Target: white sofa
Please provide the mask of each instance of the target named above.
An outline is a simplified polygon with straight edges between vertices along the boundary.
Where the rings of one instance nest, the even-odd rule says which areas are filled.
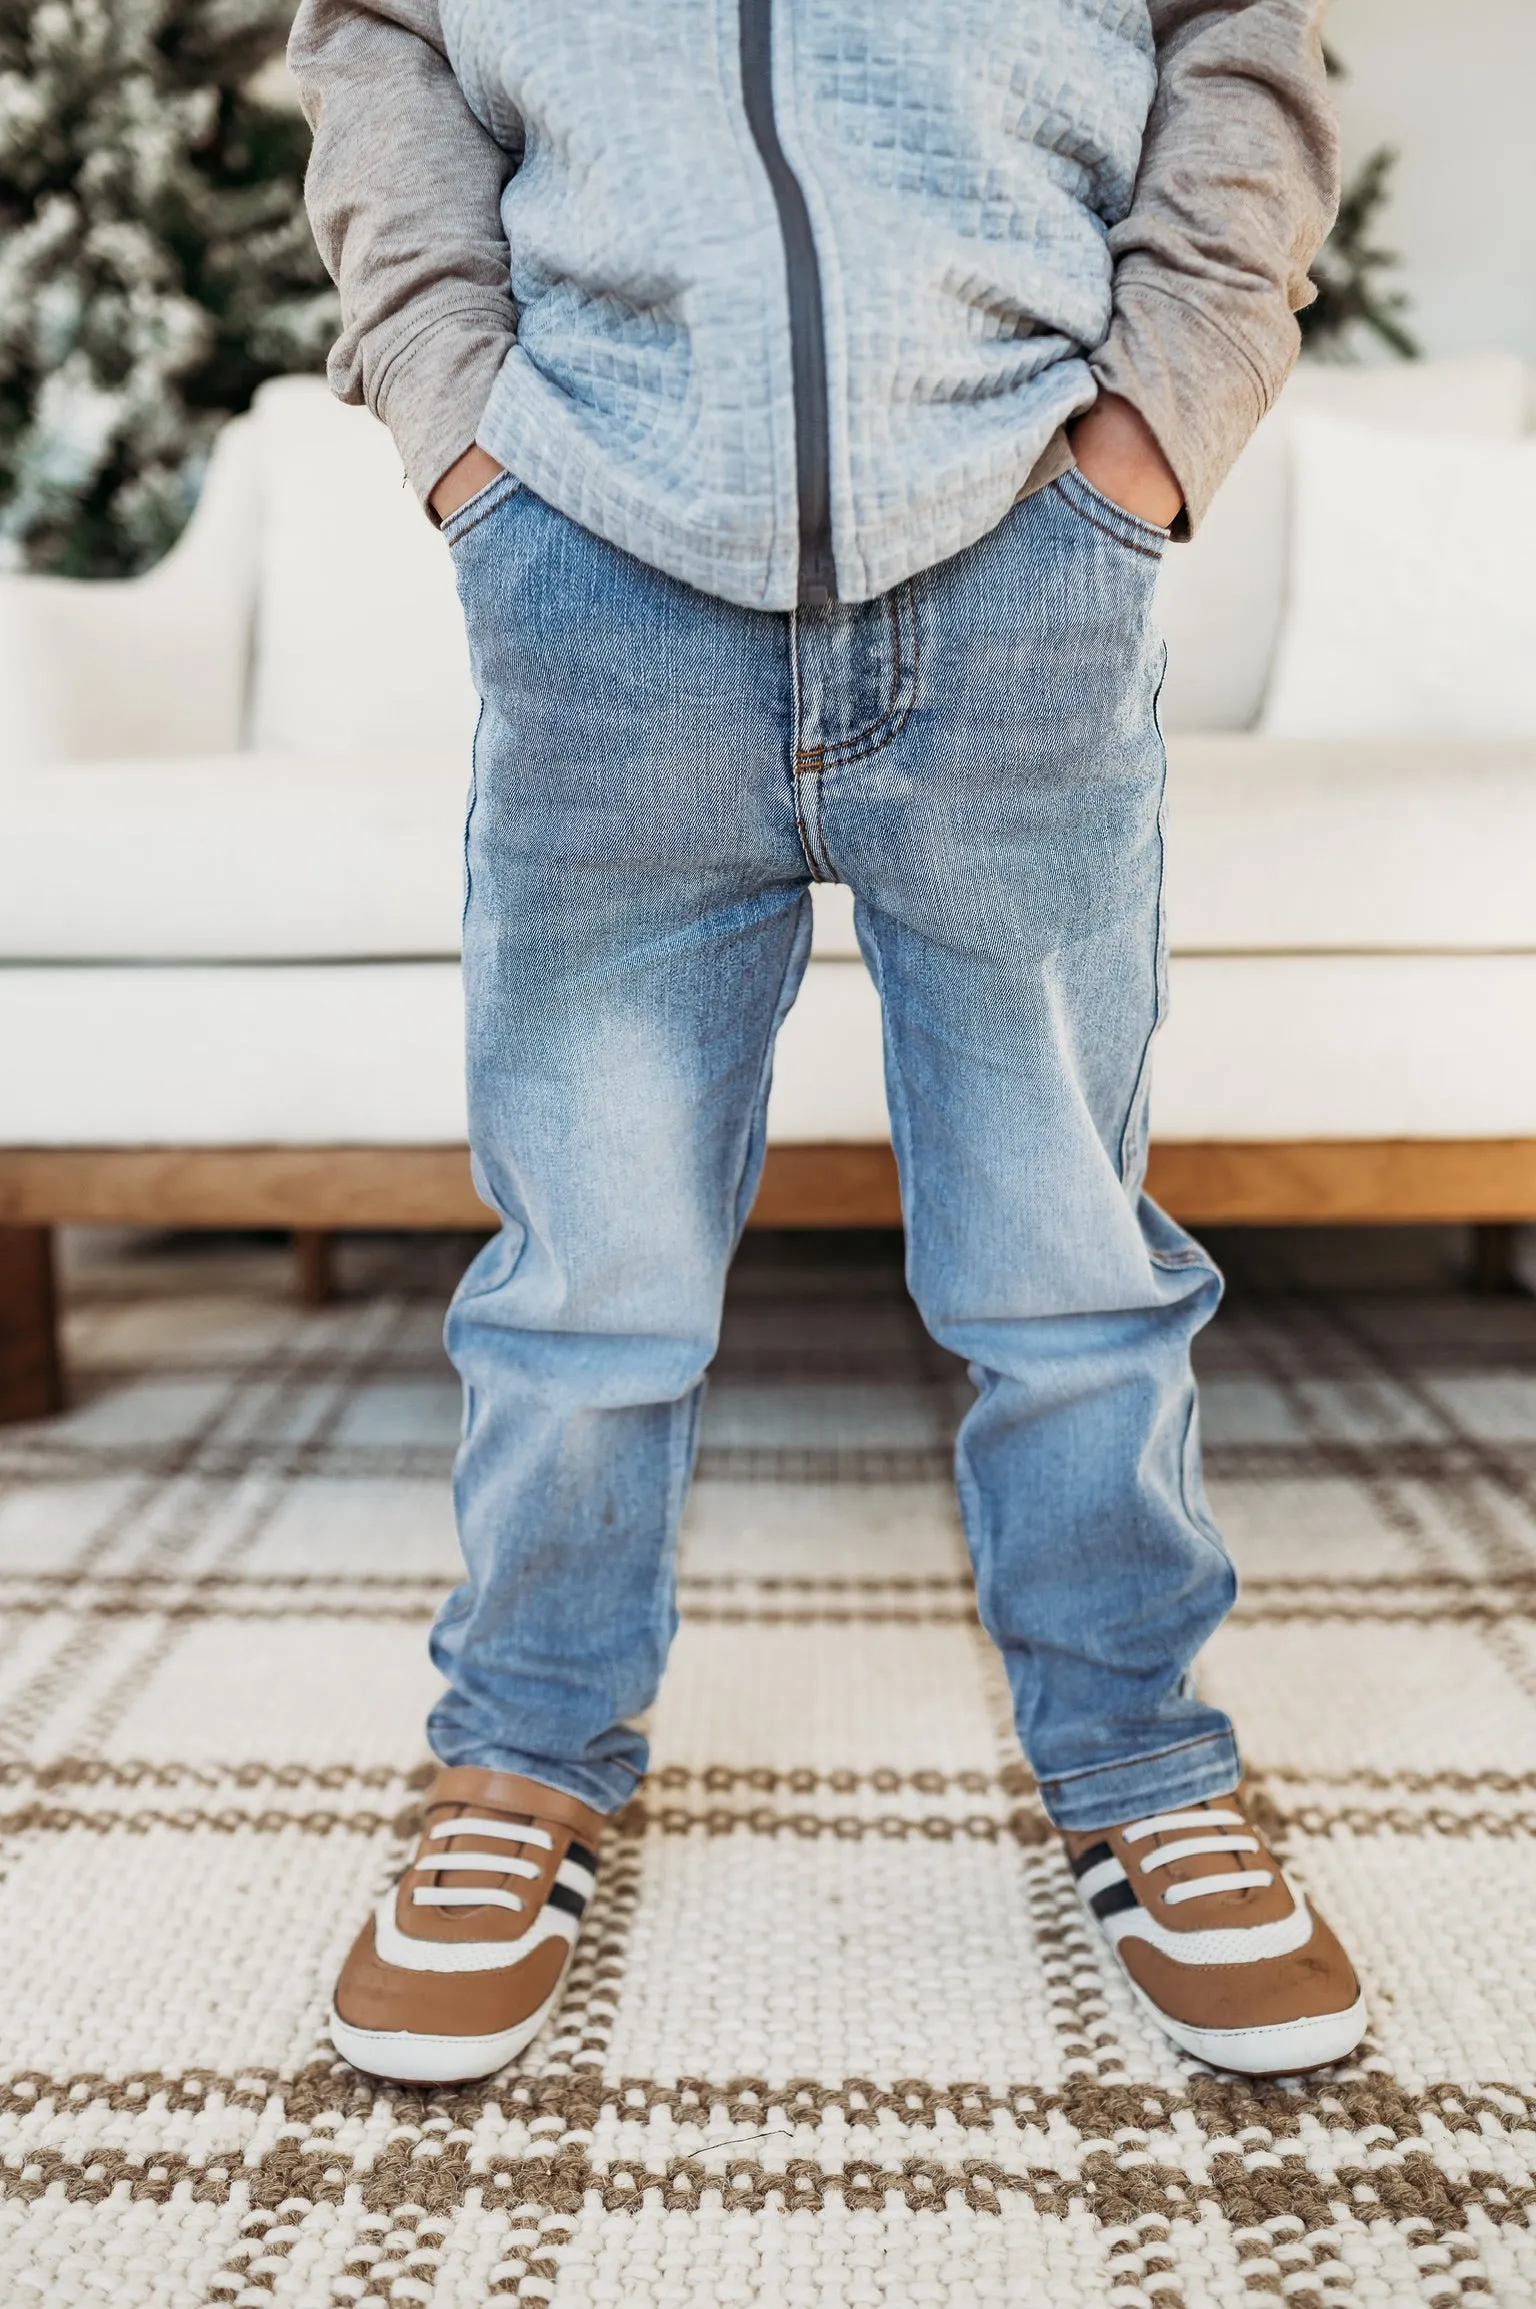
[[[0,578],[0,1222],[35,1227],[68,1217],[408,1217],[413,1190],[347,1189],[345,1165],[311,1162],[316,1150],[449,1150],[459,1179],[463,1133],[457,952],[462,808],[475,708],[447,553],[406,492],[388,436],[309,378],[272,383],[222,436],[196,519],[160,568],[126,584]],[[1159,601],[1169,645],[1171,1018],[1156,1053],[1154,1184],[1192,1217],[1536,1215],[1536,746],[1510,742],[1269,740],[1253,733],[1285,599],[1289,413],[1319,403],[1386,426],[1512,436],[1527,424],[1528,379],[1518,363],[1492,358],[1375,370],[1303,370],[1244,457],[1195,546],[1168,554]],[[781,1043],[769,1125],[774,1149],[881,1149],[887,1140],[875,997],[856,952],[845,891],[818,889],[814,959]],[[857,1215],[851,1152],[821,1205],[801,1160],[802,1216]],[[240,1149],[267,1162],[261,1191],[229,1188]],[[214,1192],[194,1152],[218,1154],[228,1192]],[[877,1154],[868,1215],[891,1215]]]

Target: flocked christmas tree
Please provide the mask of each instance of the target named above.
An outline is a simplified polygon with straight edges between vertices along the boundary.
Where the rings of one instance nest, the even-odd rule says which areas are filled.
[[[302,212],[302,174],[308,139],[303,120],[281,101],[265,100],[253,80],[282,51],[293,0],[0,0],[0,565],[96,576],[147,567],[174,540],[194,503],[213,434],[268,375],[320,365],[338,314]]]

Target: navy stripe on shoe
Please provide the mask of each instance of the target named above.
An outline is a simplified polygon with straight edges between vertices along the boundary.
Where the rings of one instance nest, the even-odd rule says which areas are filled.
[[[566,1885],[556,1882],[551,1888],[547,1897],[547,1904],[576,1917],[581,1917],[588,1903],[586,1897]]]
[[[1127,1879],[1106,1886],[1092,1896],[1089,1904],[1096,1917],[1102,1920],[1138,1906],[1139,1902],[1134,1887]]]
[[[586,1870],[595,1877],[598,1865],[596,1857],[587,1847],[573,1839],[567,1848],[566,1857]]]
[[[1080,1878],[1092,1869],[1113,1858],[1114,1854],[1111,1845],[1106,1841],[1099,1841],[1083,1850],[1079,1855],[1069,1861],[1074,1878]]]

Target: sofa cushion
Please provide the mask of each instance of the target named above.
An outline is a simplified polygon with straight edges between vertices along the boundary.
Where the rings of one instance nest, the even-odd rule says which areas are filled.
[[[300,757],[252,753],[168,761],[56,764],[0,777],[0,961],[288,961],[458,956],[462,908],[462,863],[468,756],[463,748],[429,753]],[[856,953],[849,892],[827,884],[816,889],[817,951]]]
[[[1290,597],[1262,727],[1292,737],[1470,736],[1536,738],[1536,441],[1463,442],[1448,461],[1437,439],[1310,416],[1293,426],[1294,511]]]
[[[461,1142],[465,1130],[459,973],[451,962],[366,965],[0,968],[0,1143],[32,1145],[440,1144]],[[1153,1135],[1167,1140],[1536,1136],[1536,955],[1327,956],[1177,957],[1172,968],[1172,1016],[1156,1048]],[[886,1136],[878,1004],[867,974],[842,962],[813,963],[781,1037],[769,1122],[775,1142],[874,1141]]]
[[[0,960],[214,960],[453,955],[458,952],[467,757],[456,752],[403,757],[299,759],[285,755],[245,754],[163,761],[54,765],[0,782]]]
[[[170,554],[140,577],[83,581],[30,574],[0,574],[0,774],[45,763],[193,754],[234,748],[243,742],[259,530],[258,458],[253,420],[237,417],[218,436],[193,518]]]
[[[466,1136],[460,972],[452,962],[66,968],[0,967],[0,1145],[450,1144]],[[775,1138],[805,1141],[882,1139],[886,1133],[879,1012],[873,986],[861,968],[813,962],[781,1038],[770,1118]]]
[[[12,776],[0,784],[0,960],[320,960],[456,956],[459,943],[466,761],[451,752],[374,758],[232,755],[202,760],[61,765]],[[1536,746],[1470,742],[1318,743],[1242,735],[1187,737],[1170,742],[1168,908],[1174,951],[1536,949]],[[852,892],[838,884],[814,888],[817,957],[857,961]]]
[[[1531,378],[1522,363],[1512,356],[1491,355],[1350,369],[1304,363],[1224,483],[1195,541],[1167,552],[1159,579],[1158,611],[1169,646],[1169,669],[1162,702],[1165,727],[1174,732],[1248,729],[1258,720],[1280,626],[1287,579],[1290,428],[1297,413],[1320,411],[1373,426],[1511,440],[1524,430],[1528,417]]]
[[[469,746],[477,711],[449,551],[402,481],[400,462],[386,430],[363,410],[336,402],[321,378],[276,379],[262,388],[254,403],[262,505],[258,611],[249,742],[260,749],[306,753],[377,748],[390,751]]]
[[[1536,950],[1536,744],[1465,741],[1302,741],[1241,735],[1176,737],[1169,744],[1167,895],[1170,942],[1174,952]]]
[[[1164,1141],[1465,1138],[1536,1138],[1536,954],[1188,956],[1172,963],[1170,1017],[1154,1049],[1152,1135]]]
[[[0,1066],[7,1079],[0,1142],[24,1145],[461,1144],[465,1135],[461,975],[453,962],[438,963],[0,968]]]

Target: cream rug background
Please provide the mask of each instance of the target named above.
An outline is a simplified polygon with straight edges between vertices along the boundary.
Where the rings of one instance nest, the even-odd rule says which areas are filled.
[[[1536,2302],[1536,1304],[1336,1287],[1234,1292],[1203,1353],[1211,1490],[1247,1579],[1242,1604],[1205,1663],[1206,1687],[1235,1711],[1285,1855],[1358,1954],[1374,2021],[1359,2062],[1312,2087],[1242,2086],[1183,2061],[1145,2026],[1091,1936],[1011,1742],[1001,1676],[977,1628],[945,1467],[965,1381],[916,1326],[889,1243],[754,1242],[737,1274],[682,1567],[685,1621],[655,1721],[656,1772],[613,1837],[565,2012],[519,2072],[436,2096],[376,2089],[336,2062],[320,2035],[329,1982],[364,1909],[404,1851],[433,1682],[421,1635],[456,1561],[445,1487],[458,1406],[436,1334],[462,1245],[351,1245],[340,1303],[313,1313],[290,1304],[286,1257],[263,1245],[106,1243],[78,1271],[70,1327],[79,1406],[56,1424],[0,1433],[0,2036],[0,2302],[147,2304],[730,2304],[1115,2304]]]

